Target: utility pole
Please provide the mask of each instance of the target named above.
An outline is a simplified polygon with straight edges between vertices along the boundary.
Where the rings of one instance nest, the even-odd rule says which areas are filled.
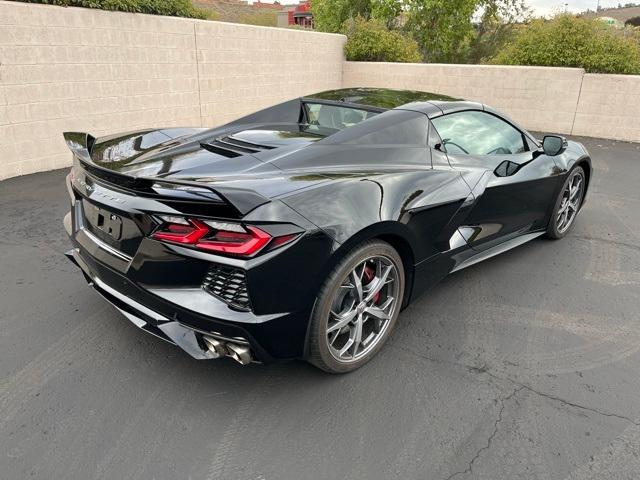
[[[600,0],[597,0],[597,4],[596,13],[600,11]]]
[[[565,8],[564,13],[566,14],[568,10],[568,3],[565,3]]]

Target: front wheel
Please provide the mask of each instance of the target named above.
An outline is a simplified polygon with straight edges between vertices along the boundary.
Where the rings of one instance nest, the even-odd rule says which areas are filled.
[[[583,200],[586,186],[586,179],[584,169],[579,166],[570,171],[558,197],[547,230],[547,237],[555,239],[563,238],[568,232],[573,225]]]
[[[376,240],[366,242],[355,248],[334,268],[323,285],[318,296],[311,316],[308,351],[308,361],[329,373],[344,373],[357,369],[366,363],[378,352],[389,336],[398,317],[403,300],[405,281],[405,274],[402,261],[396,250],[386,242]]]

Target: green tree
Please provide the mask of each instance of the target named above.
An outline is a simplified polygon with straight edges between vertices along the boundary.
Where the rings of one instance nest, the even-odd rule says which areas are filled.
[[[340,32],[345,21],[359,17],[365,20],[374,19],[393,31],[402,32],[416,41],[424,59],[430,62],[465,62],[470,59],[474,61],[493,55],[498,47],[507,41],[512,30],[512,24],[526,17],[525,12],[524,0],[312,0],[312,9],[316,26],[321,31]],[[478,26],[474,26],[474,15],[479,15],[481,20]]]
[[[313,13],[315,28],[320,31],[333,33],[337,33],[342,30],[344,22],[357,17],[361,17],[367,20],[371,17],[371,0],[311,0],[311,9]]]
[[[640,49],[636,40],[618,35],[609,27],[597,19],[578,18],[568,15],[560,15],[550,21],[534,20],[528,27],[523,29],[514,41],[510,43],[492,59],[492,63],[500,64],[580,67],[592,73],[640,74]]]
[[[373,18],[382,22],[390,29],[397,28],[404,2],[401,0],[311,0],[311,7],[314,17],[314,24],[316,29],[326,32],[337,33],[341,31],[345,21],[361,17],[366,20]]]
[[[348,60],[360,61],[404,62],[411,63],[420,62],[422,58],[418,45],[413,39],[407,37],[396,31],[390,31],[382,21],[374,19],[365,20],[362,16],[345,21],[342,31],[346,34],[348,39],[345,48],[345,53]]]
[[[480,6],[480,19],[475,26],[475,34],[471,43],[466,61],[473,64],[479,63],[492,57],[506,44],[512,40],[517,31],[519,25],[531,20],[531,11],[527,6],[524,0],[484,0]]]
[[[371,17],[384,23],[388,29],[394,29],[399,27],[403,8],[403,2],[398,0],[372,0],[371,9]]]
[[[479,0],[408,0],[404,3],[407,20],[404,28],[419,44],[425,60],[429,62],[459,62],[463,60],[474,34],[472,22],[472,17],[479,4]]]

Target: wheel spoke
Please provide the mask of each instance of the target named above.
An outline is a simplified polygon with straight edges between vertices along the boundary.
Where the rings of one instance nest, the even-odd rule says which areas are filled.
[[[394,268],[391,264],[385,268],[385,269],[380,277],[376,280],[374,280],[375,284],[367,291],[367,295],[364,301],[367,302],[371,301],[375,296],[383,288],[387,281],[387,279],[390,273]]]
[[[354,333],[353,338],[353,343],[354,349],[352,355],[354,358],[357,354],[358,348],[360,346],[362,339],[363,322],[362,315],[359,315],[355,323]]]
[[[570,201],[574,201],[577,199],[578,195],[578,194],[581,190],[580,185],[581,185],[581,181],[579,182],[578,182],[576,186],[575,186],[571,189],[570,198],[569,196]]]
[[[340,357],[341,357],[350,350],[353,345],[354,341],[352,338],[349,338],[345,344],[340,350],[338,353]]]
[[[329,345],[332,346],[333,346],[336,340],[340,335],[342,330],[342,328],[335,330],[335,332],[332,339],[329,340]]]
[[[338,329],[342,328],[348,324],[355,318],[357,314],[357,310],[354,308],[345,313],[341,315],[338,315],[333,312],[331,312],[335,317],[336,315],[337,322],[327,328],[327,333],[330,333]]]
[[[380,306],[372,306],[365,308],[365,312],[374,317],[381,320],[387,320],[390,318],[389,314],[385,311],[388,307],[394,300],[391,296],[385,303],[384,305]]]
[[[363,289],[361,277],[357,273],[355,268],[351,273],[352,281],[353,284],[356,290],[358,301],[362,301],[363,297]],[[364,271],[364,263],[363,265],[363,273]]]
[[[562,214],[566,211],[568,204],[568,202],[563,202],[561,205],[560,209],[558,211],[557,218],[559,219]]]

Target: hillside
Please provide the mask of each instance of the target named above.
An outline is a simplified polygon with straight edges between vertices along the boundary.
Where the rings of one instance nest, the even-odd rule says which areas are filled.
[[[273,26],[275,26],[277,17],[277,12],[283,9],[283,5],[279,3],[272,4],[255,2],[250,6],[246,1],[236,0],[193,0],[194,6],[215,12],[217,20],[229,22],[242,23],[256,23],[259,19],[261,24],[273,18]],[[257,21],[251,21],[252,18]]]
[[[582,15],[589,18],[598,17],[610,17],[615,19],[619,21],[624,24],[628,19],[640,16],[640,6],[633,6],[635,7],[612,8],[600,9],[597,13],[593,11],[587,11]]]

